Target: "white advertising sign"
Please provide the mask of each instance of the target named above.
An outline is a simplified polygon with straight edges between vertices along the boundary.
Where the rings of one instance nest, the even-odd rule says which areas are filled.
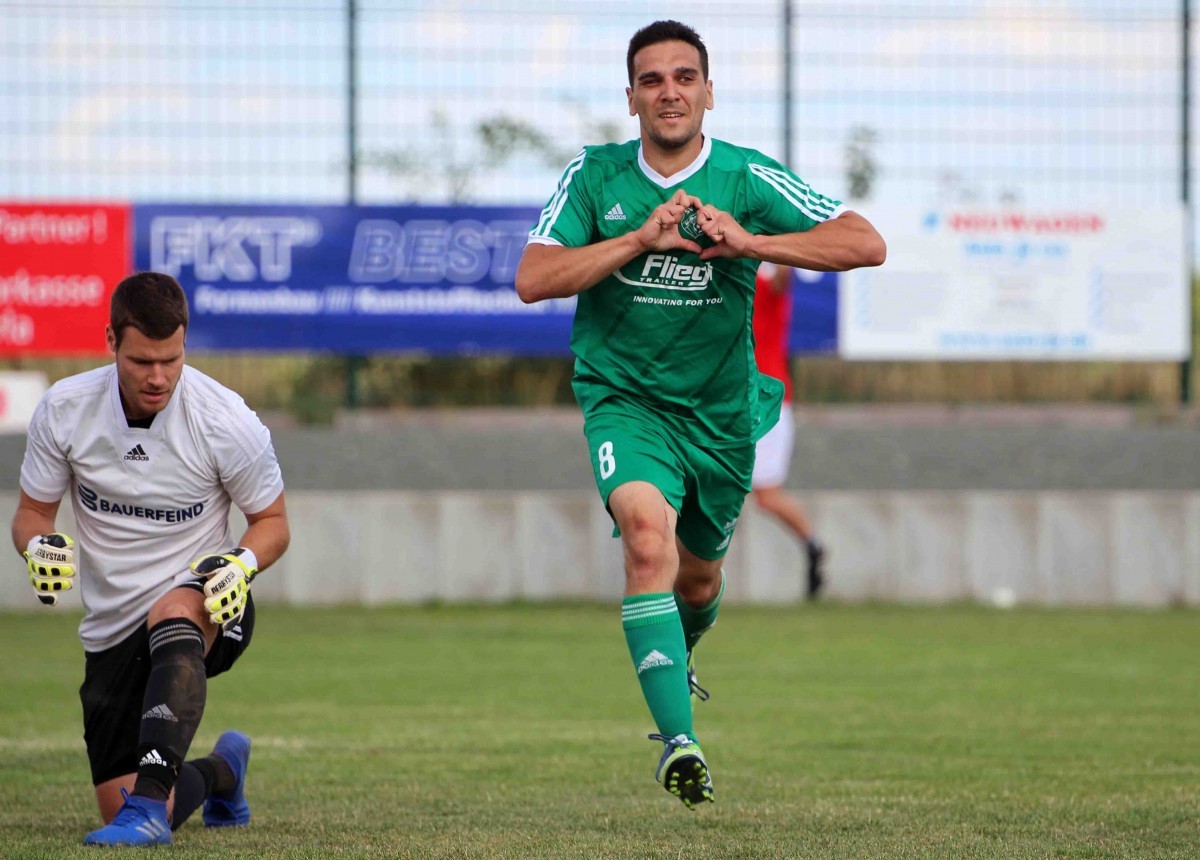
[[[0,432],[25,432],[38,403],[49,387],[45,373],[35,371],[0,371]]]
[[[888,243],[888,259],[884,267],[844,273],[839,282],[839,353],[850,359],[1182,360],[1190,353],[1184,217],[1182,207],[1135,211],[1108,207],[1076,210],[886,209],[867,213]]]

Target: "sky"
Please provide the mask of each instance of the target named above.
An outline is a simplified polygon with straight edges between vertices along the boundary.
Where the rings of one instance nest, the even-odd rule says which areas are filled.
[[[869,199],[876,203],[1168,206],[1180,197],[1180,36],[1178,0],[1051,0],[1024,2],[993,0],[792,0],[792,152],[784,152],[783,2],[697,2],[689,3],[685,19],[706,38],[717,105],[706,121],[706,132],[780,158],[824,194],[846,196],[846,145],[857,129],[873,137],[868,153],[878,172]],[[0,0],[0,199],[344,203],[348,198],[347,4],[333,0],[96,0]],[[583,144],[637,136],[626,109],[624,51],[631,32],[657,17],[683,16],[677,3],[572,0],[400,2],[358,0],[356,132],[361,163],[353,197],[360,203],[447,202],[542,204],[569,156]],[[479,140],[478,124],[499,118],[519,121],[544,139],[540,152],[520,152],[495,165]]]

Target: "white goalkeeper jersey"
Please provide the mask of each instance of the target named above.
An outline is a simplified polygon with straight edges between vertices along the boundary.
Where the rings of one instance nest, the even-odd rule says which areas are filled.
[[[69,490],[76,521],[77,579],[85,611],[79,633],[86,651],[100,651],[117,644],[143,623],[153,603],[172,587],[193,577],[188,565],[201,555],[235,547],[228,523],[231,502],[250,515],[262,511],[278,498],[285,487],[268,430],[239,395],[186,365],[169,402],[146,429],[129,427],[120,400],[115,364],[56,382],[41,400],[30,423],[20,482],[22,490],[35,500],[55,503]]]

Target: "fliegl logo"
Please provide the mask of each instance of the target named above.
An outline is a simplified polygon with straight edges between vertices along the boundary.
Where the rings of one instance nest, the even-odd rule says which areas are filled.
[[[671,290],[693,291],[706,289],[712,278],[712,263],[708,262],[697,265],[685,265],[673,254],[655,253],[636,259],[614,274],[622,282],[636,287]]]

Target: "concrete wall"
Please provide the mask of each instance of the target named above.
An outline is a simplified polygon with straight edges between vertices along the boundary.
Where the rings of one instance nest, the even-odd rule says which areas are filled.
[[[922,602],[1006,599],[1045,605],[1200,605],[1200,491],[1148,490],[1074,491],[813,491],[804,498],[830,552],[828,596],[835,599]],[[620,542],[611,538],[611,524],[593,491],[294,491],[288,497],[294,538],[288,554],[254,586],[257,599],[293,604],[570,599],[618,600],[622,586]],[[747,505],[728,557],[728,598],[744,602],[789,602],[802,596],[802,556],[796,543],[774,522]],[[0,579],[0,607],[38,608],[17,558]],[[16,493],[0,496],[0,521],[11,521]],[[58,525],[70,534],[74,526],[66,503]]]
[[[837,599],[927,602],[1006,599],[1042,604],[1111,604],[1157,606],[1200,602],[1200,420],[1147,425],[1130,409],[1080,407],[967,409],[808,407],[801,409],[789,487],[801,494],[831,552],[829,595]],[[294,539],[289,554],[254,587],[259,598],[294,603],[359,601],[368,604],[438,600],[617,599],[621,590],[621,551],[595,493],[578,409],[545,410],[427,410],[385,414],[349,413],[335,428],[271,428],[287,484]],[[788,601],[801,597],[803,557],[781,527],[747,507],[727,561],[731,600]],[[22,435],[0,437],[0,522],[11,518],[25,440]],[[15,555],[0,577],[0,606],[36,607]],[[60,528],[73,529],[67,502]]]
[[[991,490],[1024,491],[1159,490],[1200,491],[1200,424],[1152,425],[1113,421],[1112,413],[1087,409],[1075,411],[1070,421],[1043,426],[1027,410],[986,416],[988,423],[905,424],[895,410],[819,410],[797,409],[797,429],[789,485],[807,491],[844,490]],[[594,482],[578,409],[548,410],[427,410],[377,416],[353,413],[335,428],[272,427],[272,434],[289,492],[314,490],[358,492],[372,490],[464,491],[485,490],[594,491]],[[0,434],[0,488],[16,489],[25,445],[24,435]],[[949,413],[927,418],[954,422]]]

